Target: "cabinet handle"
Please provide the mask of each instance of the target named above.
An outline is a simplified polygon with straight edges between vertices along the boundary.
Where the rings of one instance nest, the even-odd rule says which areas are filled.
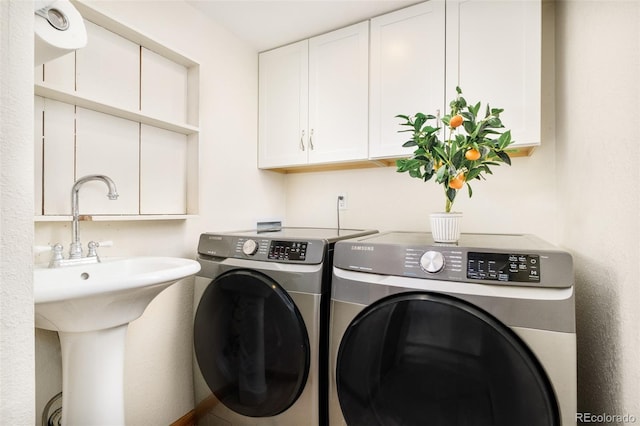
[[[305,151],[304,138],[305,134],[305,130],[302,130],[302,132],[300,140],[300,150]]]
[[[311,129],[310,133],[309,142],[309,146],[310,150],[314,150],[313,139],[314,129]]]

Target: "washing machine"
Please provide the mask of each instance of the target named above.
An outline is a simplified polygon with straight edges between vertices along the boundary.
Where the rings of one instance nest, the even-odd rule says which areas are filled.
[[[573,264],[571,255],[531,235],[463,234],[457,244],[437,244],[428,233],[389,232],[337,243],[335,249],[332,289],[330,331],[330,425],[395,426],[551,426],[576,424],[576,347]]]
[[[197,425],[242,425],[326,425],[328,413],[328,313],[333,252],[334,244],[339,240],[367,235],[375,231],[344,229],[306,228],[283,228],[274,232],[247,231],[227,233],[205,233],[200,236],[197,255],[201,268],[195,280],[194,303],[194,379]]]

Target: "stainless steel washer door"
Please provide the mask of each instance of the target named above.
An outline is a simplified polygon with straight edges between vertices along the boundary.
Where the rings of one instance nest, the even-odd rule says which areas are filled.
[[[218,400],[235,412],[249,417],[265,417],[277,415],[291,406],[301,394],[309,374],[310,356],[310,345],[306,327],[299,311],[288,294],[271,278],[256,271],[245,269],[238,269],[224,273],[211,282],[204,292],[197,309],[194,324],[194,347],[198,364],[207,384]]]
[[[338,353],[336,376],[339,403],[346,423],[351,426],[391,426],[395,425],[438,426],[556,426],[560,424],[557,402],[547,375],[531,351],[513,331],[489,314],[469,303],[446,295],[424,292],[416,292],[390,296],[367,307],[354,318],[344,333]]]

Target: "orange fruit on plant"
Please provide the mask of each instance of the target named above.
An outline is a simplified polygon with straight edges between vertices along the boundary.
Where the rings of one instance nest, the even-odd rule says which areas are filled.
[[[449,181],[449,187],[453,189],[458,190],[462,188],[465,182],[465,177],[463,173],[460,173]]]
[[[452,129],[455,128],[459,127],[463,122],[464,120],[462,116],[458,114],[458,115],[453,116],[450,120],[450,126]]]
[[[465,152],[465,157],[467,160],[474,161],[478,160],[481,156],[480,152],[476,149],[475,148],[471,148]]]

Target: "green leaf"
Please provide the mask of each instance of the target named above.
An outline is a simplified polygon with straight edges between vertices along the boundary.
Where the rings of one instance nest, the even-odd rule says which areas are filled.
[[[500,137],[498,139],[498,145],[501,150],[505,149],[508,146],[512,143],[511,138],[511,132],[512,131],[508,130],[506,132],[502,133]]]
[[[506,152],[502,151],[496,151],[496,153],[505,164],[511,165],[511,160],[509,156]]]
[[[492,118],[491,118],[487,121],[488,125],[489,125],[495,128],[500,128],[504,127],[501,121],[498,117],[494,117]]]
[[[443,166],[441,167],[440,167],[436,173],[436,180],[439,184],[440,183],[444,182],[447,176],[446,174],[447,168],[448,167]]]
[[[408,147],[417,146],[417,144],[414,140],[410,140],[406,142],[402,145],[404,147]]]
[[[473,114],[474,120],[476,116],[477,117],[479,110],[481,106],[481,102],[479,102],[473,106],[469,106],[469,111]]]
[[[444,150],[440,147],[442,146],[435,145],[434,147],[433,145],[433,150],[437,153],[440,158],[440,159],[445,160],[447,159],[447,157]]]
[[[466,183],[468,190],[468,194],[469,198],[471,198],[473,194],[472,188],[471,187],[469,183],[468,182]]]
[[[457,194],[457,190],[454,189],[449,187],[446,192],[446,195],[450,202],[453,203],[455,198]]]
[[[468,181],[476,178],[483,172],[483,168],[481,167],[476,167],[472,169],[467,173],[466,180]]]

